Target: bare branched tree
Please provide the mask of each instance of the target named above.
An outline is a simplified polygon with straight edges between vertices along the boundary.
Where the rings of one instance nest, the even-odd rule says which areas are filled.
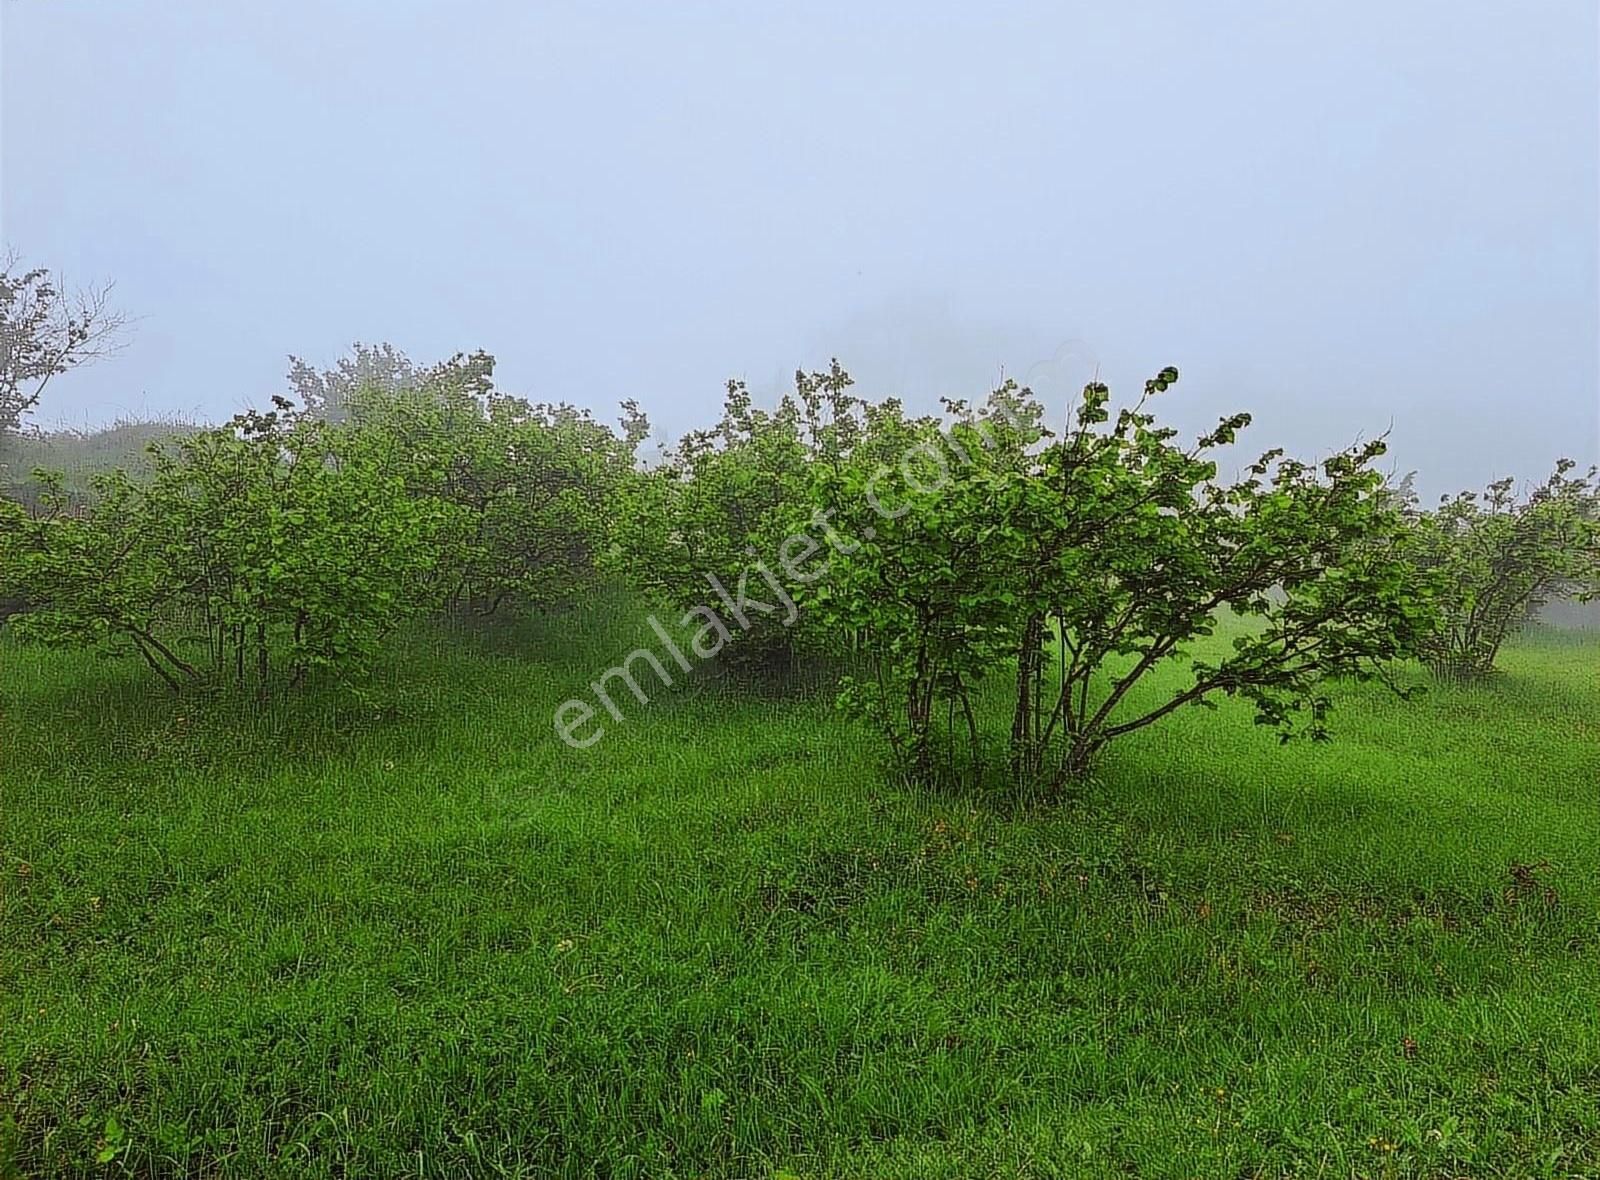
[[[38,267],[22,269],[14,252],[0,253],[0,438],[17,431],[26,415],[35,407],[51,379],[81,365],[104,358],[123,346],[127,318],[111,305],[112,283],[74,292],[65,291],[49,269]]]

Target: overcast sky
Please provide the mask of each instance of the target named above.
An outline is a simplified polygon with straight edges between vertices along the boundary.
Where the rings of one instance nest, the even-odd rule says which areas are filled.
[[[288,352],[328,364],[353,340],[390,340],[421,361],[480,346],[497,355],[502,387],[605,411],[634,395],[671,434],[714,417],[728,375],[770,392],[798,364],[821,366],[836,352],[869,393],[977,395],[1003,371],[1035,380],[1056,402],[1092,368],[1126,392],[1167,362],[1184,371],[1166,409],[1186,429],[1238,408],[1254,410],[1253,449],[1282,444],[1307,457],[1391,428],[1395,462],[1434,492],[1506,474],[1541,476],[1559,453],[1592,462],[1600,451],[1600,168],[1600,7],[1591,0],[1186,3],[575,5],[397,0],[269,3],[0,0],[0,239],[78,283],[114,277],[120,306],[140,319],[131,345],[115,360],[52,385],[40,419],[81,425],[128,413],[224,417],[282,387]]]

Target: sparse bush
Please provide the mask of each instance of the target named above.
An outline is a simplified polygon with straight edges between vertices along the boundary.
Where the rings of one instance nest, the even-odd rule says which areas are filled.
[[[127,322],[110,304],[110,285],[74,294],[63,289],[58,279],[45,267],[22,268],[13,254],[0,255],[0,443],[15,432],[38,403],[48,382],[76,367],[99,359],[118,348]]]
[[[1438,508],[1415,516],[1417,562],[1438,584],[1439,618],[1423,644],[1421,655],[1438,676],[1470,679],[1490,675],[1503,642],[1554,597],[1571,596],[1586,600],[1600,595],[1600,480],[1592,467],[1584,476],[1573,475],[1574,462],[1563,459],[1545,482],[1520,499],[1510,478],[1491,483],[1482,495],[1466,491],[1444,499]]]
[[[404,352],[389,343],[370,345],[358,342],[331,367],[319,369],[297,356],[289,356],[289,397],[304,406],[306,415],[332,423],[343,423],[353,414],[358,400],[377,394],[397,394],[444,385],[461,387],[483,398],[491,390],[494,358],[485,352],[462,353],[432,366],[418,368]]]

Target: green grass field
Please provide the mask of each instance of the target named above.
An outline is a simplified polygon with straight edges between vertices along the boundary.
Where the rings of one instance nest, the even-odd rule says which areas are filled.
[[[551,710],[628,647],[614,606],[536,626],[410,639],[389,655],[364,703],[328,694],[259,711],[221,699],[175,700],[134,665],[0,645],[0,1175],[944,1177],[1557,1176],[1600,1175],[1600,635],[1531,634],[1506,654],[1500,680],[1403,704],[1374,687],[1342,691],[1332,745],[1280,745],[1241,709],[1189,710],[1116,746],[1096,783],[1055,804],[996,791],[916,792],[882,773],[873,736],[835,716],[823,692],[795,700],[702,678],[659,698],[581,754],[554,739]]]

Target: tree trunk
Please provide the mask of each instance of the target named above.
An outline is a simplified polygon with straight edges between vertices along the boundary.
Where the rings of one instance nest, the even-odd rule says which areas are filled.
[[[1040,716],[1036,696],[1040,688],[1040,677],[1043,649],[1044,619],[1036,613],[1027,619],[1018,648],[1016,690],[1011,738],[1013,774],[1021,781],[1037,775],[1039,764]]]

